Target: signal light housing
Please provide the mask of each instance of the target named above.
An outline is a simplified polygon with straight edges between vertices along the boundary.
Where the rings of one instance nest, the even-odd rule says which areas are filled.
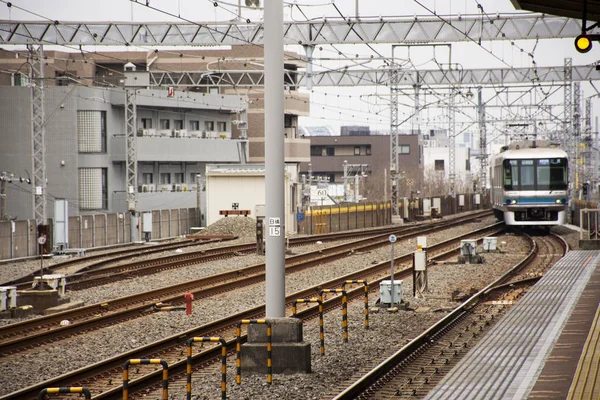
[[[592,47],[592,40],[590,36],[591,35],[580,35],[575,38],[575,42],[574,42],[576,50],[580,53],[586,53],[590,51]]]

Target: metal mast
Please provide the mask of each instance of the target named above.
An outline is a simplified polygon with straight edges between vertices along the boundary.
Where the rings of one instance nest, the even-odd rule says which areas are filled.
[[[593,143],[592,137],[591,116],[592,112],[591,107],[592,107],[590,98],[585,99],[585,115],[584,122],[585,126],[583,140],[584,145],[585,149],[582,155],[584,158],[584,165],[583,178],[582,178],[585,182],[593,180],[592,169],[592,151],[591,151]]]
[[[136,90],[128,88],[126,91],[125,114],[126,134],[126,166],[127,202],[128,210],[134,212],[137,207],[137,163],[136,140],[137,129],[136,100]]]
[[[581,186],[579,181],[580,177],[582,163],[580,159],[581,128],[580,108],[581,98],[580,82],[574,82],[573,99],[573,133],[571,142],[574,148],[575,166],[575,185],[574,187],[578,189]]]
[[[126,191],[127,209],[130,213],[130,233],[132,242],[138,241],[139,234],[138,229],[137,196],[138,185],[137,184],[137,143],[136,138],[137,134],[136,87],[145,82],[138,81],[137,77],[149,74],[144,72],[136,73],[136,66],[130,62],[124,65],[125,77],[125,124],[126,146]]]
[[[455,171],[455,107],[455,95],[451,87],[449,94],[448,113],[448,136],[449,140],[448,144],[449,148],[449,171],[450,195],[453,196],[455,195],[455,180],[456,176]]]
[[[479,187],[481,192],[485,193],[487,186],[487,134],[486,130],[485,109],[485,105],[482,98],[482,87],[478,87],[478,101],[479,139],[480,155],[479,153],[480,161],[480,178]]]
[[[564,111],[563,132],[561,136],[561,142],[563,148],[567,153],[569,157],[573,162],[573,154],[571,144],[572,134],[571,136],[572,128],[572,116],[573,112],[572,101],[572,58],[564,58]],[[569,170],[569,181],[574,183],[574,168],[572,166]]]
[[[46,189],[47,185],[45,157],[45,130],[44,93],[44,64],[43,47],[40,45],[36,50],[33,46],[29,46],[29,50],[31,57],[31,72],[32,130],[33,180],[32,184],[33,192],[33,213],[37,225],[42,225],[46,224]]]
[[[400,215],[398,203],[399,199],[399,163],[398,154],[399,132],[398,104],[399,86],[399,71],[393,65],[389,72],[390,74],[390,89],[391,93],[390,104],[390,169],[391,191],[391,198],[392,216],[398,217]]]

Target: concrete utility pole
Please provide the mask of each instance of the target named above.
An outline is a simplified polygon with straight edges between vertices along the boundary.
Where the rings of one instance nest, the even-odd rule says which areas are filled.
[[[285,167],[284,158],[284,83],[282,77],[284,73],[283,36],[283,0],[269,0],[264,3],[265,82],[264,86],[265,98],[265,167],[267,232],[266,241],[266,318],[285,318],[285,218],[284,205],[285,183],[284,171]]]

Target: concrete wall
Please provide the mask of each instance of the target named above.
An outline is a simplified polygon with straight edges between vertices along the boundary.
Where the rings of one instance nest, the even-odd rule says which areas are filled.
[[[130,213],[114,213],[112,214],[97,214],[81,216],[69,216],[69,248],[94,248],[130,242]],[[34,256],[38,255],[37,232],[34,220],[0,222],[0,260],[15,258]],[[173,237],[190,233],[190,228],[198,225],[200,219],[196,208],[183,209],[157,210],[153,211],[152,231],[151,238],[156,239]],[[52,233],[53,220],[51,218],[48,222]],[[140,217],[140,233],[143,229],[142,220]],[[142,233],[140,237],[145,237]]]
[[[241,165],[238,171],[232,170],[238,167],[232,166],[230,171],[215,172],[220,166],[207,166],[206,203],[207,226],[224,217],[218,213],[222,210],[232,210],[232,203],[239,203],[239,210],[251,210],[250,216],[255,218],[255,206],[259,204],[265,204],[265,184],[264,169],[250,172]],[[285,183],[286,190],[285,197],[285,219],[286,233],[295,233],[297,228],[295,216],[299,200],[297,183],[298,177],[296,166],[292,164],[286,164]],[[293,200],[297,204],[292,204]]]

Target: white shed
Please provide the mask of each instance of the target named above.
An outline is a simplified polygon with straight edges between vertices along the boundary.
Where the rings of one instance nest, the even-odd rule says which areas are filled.
[[[256,218],[254,206],[266,204],[265,195],[265,164],[209,164],[206,168],[206,215],[207,225],[211,225],[219,219],[224,217],[219,211],[238,209],[238,210],[250,210],[250,217]],[[297,164],[285,164],[285,179],[285,221],[286,235],[297,232],[296,213],[298,206],[298,171]]]

